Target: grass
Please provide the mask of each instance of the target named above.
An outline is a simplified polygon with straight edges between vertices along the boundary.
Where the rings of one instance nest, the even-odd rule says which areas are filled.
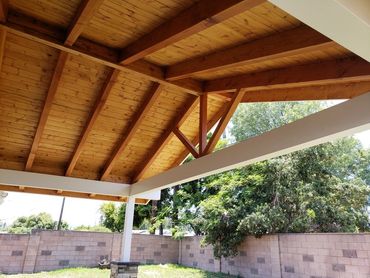
[[[230,278],[236,276],[232,276],[224,274],[207,272],[202,270],[171,264],[167,264],[163,265],[144,265],[139,267],[139,278],[164,278],[168,277],[191,278]],[[1,275],[0,273],[0,278],[45,278],[49,277],[66,278],[108,278],[110,274],[110,270],[102,270],[94,268],[72,268],[68,269],[64,269],[48,272],[42,272],[34,274]]]

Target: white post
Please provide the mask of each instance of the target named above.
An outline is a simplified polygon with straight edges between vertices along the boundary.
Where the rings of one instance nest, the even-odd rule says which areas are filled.
[[[133,197],[128,197],[127,200],[125,212],[124,227],[122,238],[121,253],[120,260],[123,262],[130,262],[131,244],[132,238],[133,222],[134,216],[135,198]]]

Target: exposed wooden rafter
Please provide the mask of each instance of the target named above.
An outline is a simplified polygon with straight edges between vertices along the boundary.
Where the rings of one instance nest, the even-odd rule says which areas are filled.
[[[4,22],[3,23],[7,21],[8,7],[8,0],[0,0],[0,22]]]
[[[208,94],[204,94],[200,97],[200,101],[199,120],[199,155],[202,156],[207,144],[207,114],[208,98]]]
[[[11,33],[49,46],[74,55],[78,55],[97,63],[113,68],[117,69],[125,73],[134,74],[140,78],[144,78],[148,80],[162,84],[190,94],[199,95],[202,91],[202,85],[199,81],[191,79],[187,79],[175,81],[166,81],[164,75],[164,70],[160,67],[151,63],[141,60],[126,66],[118,63],[119,51],[93,42],[84,38],[80,38],[75,42],[73,46],[68,46],[64,45],[65,37],[65,31],[23,14],[12,11],[10,12],[7,23],[0,23],[0,28],[4,29]]]
[[[225,108],[228,106],[222,106],[222,108],[208,121],[207,128],[207,132],[209,132],[225,113]],[[189,154],[189,150],[187,148],[186,150],[179,155],[179,156],[174,162],[171,167],[172,168],[177,166],[181,164],[186,158]],[[191,143],[195,146],[198,144],[199,144],[199,133],[192,141]]]
[[[154,83],[151,88],[146,99],[141,106],[132,119],[131,123],[118,146],[106,164],[104,168],[102,173],[101,180],[105,180],[110,173],[114,165],[114,164],[126,148],[132,138],[145,118],[147,114],[152,107],[159,96],[162,90],[163,86],[157,83]]]
[[[6,36],[6,32],[7,34],[6,30],[0,30],[0,72],[1,72],[3,61],[4,54],[5,48]]]
[[[228,77],[207,81],[204,87],[205,92],[235,91],[238,88],[244,88],[248,91],[255,91],[261,89],[275,89],[299,87],[318,85],[346,83],[351,82],[370,81],[370,63],[358,57],[349,58],[327,61],[318,63],[293,66],[286,68],[269,70],[267,71]]]
[[[128,64],[140,59],[158,50],[192,35],[250,9],[266,1],[264,0],[231,0],[225,1],[201,0],[190,7],[145,35],[129,45],[122,50],[121,63]]]
[[[258,102],[290,101],[320,100],[349,99],[370,91],[370,81],[365,82],[357,82],[341,84],[318,85],[306,87],[287,88],[279,89],[264,89],[253,91],[249,91],[245,93],[241,102],[245,103]],[[218,95],[225,100],[231,100],[234,93],[227,93]]]
[[[30,152],[27,159],[25,170],[30,170],[32,167],[41,138],[47,121],[54,97],[56,93],[63,70],[66,62],[68,58],[68,53],[64,52],[60,52],[58,59],[50,85],[47,94],[43,107],[41,114],[34,137]]]
[[[317,145],[360,132],[370,128],[370,111],[369,107],[370,99],[370,93],[368,93],[329,108],[257,136],[243,141],[221,150],[195,160],[155,176],[131,185],[130,190],[130,196],[134,197],[139,194],[152,192],[160,190],[215,174],[230,170],[291,153],[295,151]]]
[[[326,49],[331,46],[336,45],[336,43],[307,26],[302,26],[289,30],[275,34],[237,46],[212,53],[205,56],[197,57],[168,67],[166,77],[169,81],[189,77],[198,73],[206,73],[218,70],[224,70],[230,68],[268,61],[279,58],[306,53],[308,52]]]
[[[113,68],[108,75],[92,110],[86,125],[83,131],[79,141],[75,149],[65,175],[70,176],[82,152],[83,148],[92,129],[99,115],[103,109],[113,86],[116,82],[119,71]]]
[[[67,37],[64,44],[70,46],[74,44],[87,25],[90,20],[96,12],[101,4],[102,4],[104,0],[83,0],[79,7],[78,11],[74,19],[69,28]]]
[[[244,90],[238,89],[233,96],[225,112],[217,126],[204,151],[203,155],[213,152],[214,148],[216,147],[217,143],[225,129],[230,120],[242,99],[244,94]]]
[[[198,158],[199,155],[196,149],[190,140],[176,127],[173,131],[173,132],[178,138],[185,146],[189,151],[195,158]]]
[[[194,111],[197,106],[199,102],[199,97],[194,97],[188,101],[184,108],[182,112],[180,112],[176,119],[174,119],[169,127],[167,128],[165,133],[160,137],[158,141],[153,147],[151,153],[148,154],[146,159],[139,168],[139,169],[134,175],[132,180],[135,182],[141,180],[147,170],[158,156],[166,144],[172,139],[174,135],[173,130],[181,126],[190,115]]]

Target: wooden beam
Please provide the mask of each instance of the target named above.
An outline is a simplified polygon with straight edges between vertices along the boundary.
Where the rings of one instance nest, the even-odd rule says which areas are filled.
[[[79,8],[75,17],[69,28],[67,37],[65,41],[65,45],[72,46],[76,41],[98,9],[103,2],[105,0],[83,0],[79,7]]]
[[[6,35],[7,31],[5,30],[0,30],[0,73],[2,68],[3,62],[4,53],[5,49]]]
[[[217,126],[212,136],[207,145],[203,154],[208,154],[212,152],[216,146],[218,141],[225,129],[230,120],[242,99],[244,94],[243,90],[239,89],[233,96],[232,100],[230,102],[228,107]]]
[[[99,115],[103,109],[113,86],[116,82],[119,71],[113,68],[108,75],[103,86],[99,95],[96,100],[95,104],[92,110],[86,125],[83,131],[79,141],[75,149],[71,159],[69,165],[65,174],[66,176],[70,176],[81,154],[88,137]]]
[[[41,138],[44,129],[47,121],[51,108],[58,86],[65,64],[68,58],[68,54],[64,52],[60,52],[56,66],[52,78],[46,97],[36,131],[31,148],[28,158],[26,163],[25,170],[29,171],[32,167],[35,157]]]
[[[3,23],[7,21],[8,7],[8,0],[0,0],[0,22],[4,22]]]
[[[251,91],[245,92],[242,102],[246,103],[257,102],[293,101],[320,100],[349,99],[370,91],[370,81],[366,82],[361,82],[340,84],[320,85],[308,87],[302,87],[281,89],[263,90]],[[233,93],[229,93],[231,98]]]
[[[350,135],[366,130],[370,128],[370,111],[369,107],[370,99],[370,92],[353,99],[334,106],[278,128],[241,142],[190,162],[134,184],[130,185],[130,197],[134,197],[140,194],[152,192],[165,189],[183,183],[188,182],[208,176],[237,168],[246,166],[258,162],[273,158]]]
[[[173,132],[178,138],[185,146],[195,158],[198,158],[199,155],[197,151],[192,143],[179,129],[179,128],[176,127],[173,131]]]
[[[227,107],[227,106],[224,105],[208,122],[207,127],[207,132],[209,132],[220,119],[224,114]],[[181,153],[171,166],[170,168],[172,168],[178,166],[186,159],[189,154],[189,151],[186,149],[185,151]],[[195,146],[199,144],[199,134],[192,140],[192,144]]]
[[[346,83],[351,82],[370,81],[370,63],[358,57],[352,57],[343,59],[333,60],[310,64],[299,65],[286,68],[269,70],[267,71],[241,75],[217,79],[208,81],[204,83],[205,92],[211,92],[234,91],[238,88],[245,88],[245,91],[253,91],[261,89],[272,89],[289,88],[320,85]]]
[[[0,184],[0,191],[17,192],[31,194],[37,194],[55,196],[60,196],[78,198],[97,200],[109,201],[120,202],[126,202],[127,197],[118,196],[114,196],[99,194],[93,194],[85,193],[70,191],[66,191],[47,189],[27,187],[21,187],[5,185]],[[147,204],[149,200],[148,199],[136,198],[135,201],[136,204],[143,205]]]
[[[230,0],[226,1],[200,0],[168,21],[164,23],[139,39],[124,48],[122,51],[121,63],[125,64],[129,64],[165,47],[208,28],[212,26],[228,19],[236,15],[244,12],[266,1],[263,0]]]
[[[116,149],[106,164],[102,173],[101,180],[105,180],[110,173],[114,165],[114,164],[123,152],[129,143],[141,124],[159,96],[162,90],[163,86],[155,82],[148,93],[148,96],[134,116],[124,136]]]
[[[289,56],[320,50],[324,50],[331,46],[336,45],[336,43],[307,26],[301,26],[290,30],[271,35],[267,37],[212,53],[205,56],[197,57],[168,67],[166,77],[169,80],[174,80],[189,77],[196,74],[205,73],[258,63]]]
[[[208,117],[207,112],[208,98],[208,94],[204,94],[200,96],[200,101],[199,120],[199,155],[202,156],[207,144],[207,121]]]
[[[195,109],[199,102],[199,97],[193,97],[188,101],[183,110],[179,113],[178,117],[174,120],[166,130],[166,131],[159,139],[153,147],[151,152],[147,155],[147,159],[141,164],[138,171],[134,175],[132,180],[135,182],[141,180],[147,170],[152,164],[158,156],[167,143],[170,142],[174,135],[173,130],[176,128],[181,126]]]
[[[133,74],[141,78],[162,84],[186,93],[197,95],[202,94],[202,85],[200,81],[191,79],[174,81],[167,81],[164,77],[164,70],[160,67],[151,63],[141,60],[126,66],[118,63],[119,54],[117,50],[101,45],[80,37],[72,46],[64,45],[66,31],[59,28],[40,21],[36,19],[14,11],[10,11],[7,23],[0,23],[0,28],[6,30],[11,33],[36,42],[52,47],[71,54],[80,56],[97,63],[113,68],[117,69],[127,74]]]

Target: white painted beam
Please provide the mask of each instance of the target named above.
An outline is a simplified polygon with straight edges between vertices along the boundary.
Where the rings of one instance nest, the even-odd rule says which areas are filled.
[[[128,196],[129,192],[129,184],[108,182],[61,176],[60,176],[13,170],[4,169],[0,169],[0,184],[14,186],[23,186],[35,188],[56,190],[78,192],[94,194],[100,194],[114,196]],[[142,194],[137,198],[160,200],[160,191],[153,192]]]
[[[143,193],[166,188],[214,174],[222,172],[286,154],[309,147],[323,143],[369,129],[370,129],[370,93],[367,93],[294,122],[283,126],[216,152],[172,169],[158,175],[136,183],[131,186],[130,196],[136,196]]]
[[[116,183],[101,181],[89,180],[85,179],[61,176],[29,172],[3,169],[0,169],[0,184],[18,186],[24,186],[37,188],[58,190],[89,193],[94,194],[100,194],[118,196],[127,196],[129,192],[129,184]]]
[[[124,228],[122,237],[121,254],[120,258],[121,262],[130,262],[131,250],[132,236],[133,224],[134,216],[135,198],[133,197],[128,197],[125,210]]]
[[[370,0],[268,0],[272,3],[329,38],[356,54],[368,61],[370,61]]]

